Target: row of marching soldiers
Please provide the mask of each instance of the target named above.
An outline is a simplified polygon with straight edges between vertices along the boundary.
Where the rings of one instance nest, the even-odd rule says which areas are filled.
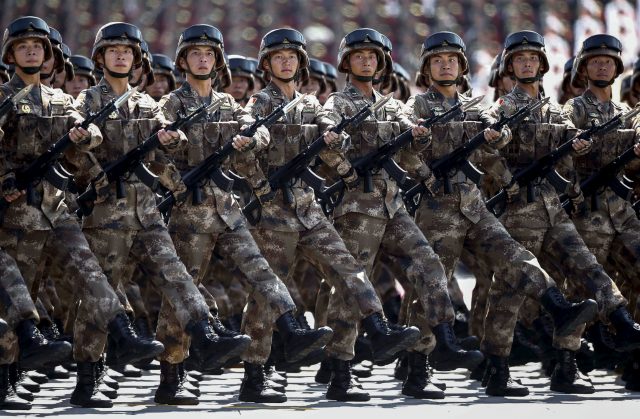
[[[14,68],[12,79],[0,86],[0,168],[2,190],[0,240],[0,409],[29,409],[37,383],[76,370],[77,380],[70,404],[83,407],[111,407],[121,379],[160,366],[160,382],[153,397],[156,404],[197,405],[200,380],[242,360],[244,373],[238,398],[243,402],[286,402],[286,373],[320,363],[315,380],[327,385],[328,400],[367,402],[371,397],[355,377],[372,374],[360,361],[383,365],[396,361],[395,377],[403,381],[402,394],[414,398],[444,399],[447,385],[433,377],[433,370],[468,369],[491,396],[526,396],[529,390],[509,373],[509,365],[541,360],[553,391],[590,394],[596,390],[586,373],[594,368],[624,367],[627,390],[640,389],[640,326],[633,320],[640,282],[640,223],[631,203],[607,187],[583,193],[581,183],[628,149],[640,157],[634,113],[611,99],[611,84],[623,70],[619,40],[604,34],[588,38],[574,63],[571,82],[587,89],[562,107],[543,98],[539,85],[549,66],[542,36],[526,30],[508,36],[491,82],[506,91],[486,110],[463,89],[468,66],[463,40],[452,32],[429,35],[422,46],[420,77],[427,90],[402,102],[378,91],[384,89],[406,99],[402,71],[394,72],[389,39],[372,28],[360,28],[344,36],[338,52],[337,70],[348,75],[343,91],[327,94],[332,67],[308,59],[304,37],[294,29],[276,29],[263,36],[257,62],[232,56],[225,62],[222,34],[211,25],[193,25],[180,34],[174,59],[153,59],[137,26],[115,21],[98,30],[90,59],[76,60],[77,79],[85,69],[103,73],[98,83],[87,70],[86,88],[74,98],[51,85],[74,80],[58,35],[40,18],[29,16],[12,21],[3,37],[2,60]],[[518,173],[565,142],[567,151],[553,166],[568,182],[561,195],[543,175],[521,186]],[[461,165],[439,170],[442,160],[474,138],[479,145],[467,158],[484,174],[477,178]],[[472,308],[467,314],[453,272],[461,260],[476,276]],[[620,124],[602,135],[577,135],[617,116]],[[283,177],[292,160],[311,149],[316,151],[293,176]],[[402,139],[404,146],[366,167],[361,163]],[[117,163],[140,148],[145,150],[124,172]],[[637,179],[638,161],[635,157],[624,169],[628,182]],[[498,210],[490,211],[485,201],[495,195],[506,197]],[[408,172],[408,180],[398,181],[393,163]],[[525,109],[529,113],[511,125],[503,121]],[[310,180],[309,169],[325,179],[319,187]],[[175,90],[172,66],[185,78]],[[324,102],[297,89],[314,89]],[[406,202],[410,186],[422,192]],[[323,195],[338,184],[339,197]],[[164,202],[174,203],[170,211],[158,211]],[[47,165],[30,170],[47,155]],[[400,301],[396,284],[405,292]],[[312,312],[314,328],[306,321]]]

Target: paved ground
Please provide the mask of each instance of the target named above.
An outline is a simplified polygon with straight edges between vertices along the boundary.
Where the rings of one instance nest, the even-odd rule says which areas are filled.
[[[525,366],[513,368],[512,375],[530,388],[530,397],[519,399],[492,398],[485,396],[478,383],[469,381],[467,372],[460,370],[447,373],[436,372],[437,377],[448,384],[445,400],[428,401],[405,398],[400,395],[401,383],[393,379],[393,366],[375,367],[373,377],[361,379],[363,387],[372,394],[372,401],[366,404],[354,403],[345,404],[327,401],[323,396],[327,386],[316,384],[313,379],[316,368],[306,368],[301,373],[289,375],[288,402],[280,405],[263,405],[238,402],[236,398],[242,375],[241,369],[232,369],[221,376],[208,376],[201,384],[201,404],[193,407],[178,407],[156,406],[152,396],[159,381],[158,371],[147,372],[141,377],[123,382],[113,409],[80,409],[69,406],[69,398],[76,379],[51,381],[43,386],[42,392],[38,394],[31,411],[22,413],[0,411],[0,417],[62,417],[87,418],[107,416],[114,417],[133,414],[137,418],[170,418],[187,419],[183,415],[189,415],[194,419],[213,412],[215,419],[232,417],[253,418],[336,418],[369,419],[388,418],[455,419],[504,418],[517,419],[562,417],[563,419],[578,418],[620,419],[637,418],[640,411],[640,393],[626,392],[623,384],[615,374],[600,371],[590,374],[597,390],[594,395],[567,395],[550,392],[548,379],[540,375],[540,364],[531,363]],[[465,296],[470,297],[474,282],[472,278],[467,278],[459,283]]]

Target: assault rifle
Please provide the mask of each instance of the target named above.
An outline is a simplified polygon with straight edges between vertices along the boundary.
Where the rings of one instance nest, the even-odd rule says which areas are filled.
[[[18,191],[27,190],[27,203],[34,206],[36,199],[34,187],[44,179],[60,190],[65,190],[69,189],[74,192],[75,185],[72,174],[67,171],[57,162],[61,155],[72,143],[68,132],[60,138],[43,153],[26,167],[16,170],[14,186]],[[93,123],[100,124],[112,113],[124,104],[137,89],[130,89],[119,97],[110,101],[99,111],[88,115],[79,125],[82,129],[88,129],[89,125]],[[0,201],[0,222],[9,204],[3,197]],[[14,98],[23,93],[28,87],[30,91],[31,85],[16,94]],[[22,96],[27,94],[28,90]],[[1,110],[3,105],[0,105]]]
[[[554,170],[555,164],[565,156],[573,149],[572,144],[579,139],[586,140],[596,135],[600,135],[618,128],[628,119],[636,115],[640,110],[634,109],[624,114],[619,114],[607,121],[599,125],[592,124],[590,128],[586,130],[569,140],[539,159],[532,162],[526,167],[517,171],[513,176],[508,186],[500,190],[495,196],[488,200],[486,204],[489,210],[495,213],[494,209],[497,204],[505,201],[507,196],[506,191],[508,188],[516,183],[522,187],[527,187],[528,202],[532,202],[534,199],[531,183],[537,179],[546,177],[556,190],[564,192],[570,183]]]
[[[126,195],[124,180],[131,173],[135,174],[142,182],[153,190],[157,189],[158,183],[158,178],[144,165],[143,161],[147,154],[160,146],[158,133],[156,132],[136,147],[132,149],[116,160],[107,164],[104,168],[103,173],[99,176],[106,176],[109,183],[116,182],[116,195],[118,199],[123,199]],[[168,131],[176,131],[188,123],[208,113],[215,112],[222,104],[225,98],[220,98],[207,105],[203,105],[188,115],[180,118],[168,125],[165,129]],[[97,192],[95,188],[94,179],[88,189],[78,197],[76,201],[79,207],[76,213],[79,218],[90,215],[93,209],[93,203],[97,198]]]
[[[592,208],[597,208],[598,202],[596,198],[599,191],[607,187],[611,188],[616,194],[624,200],[630,200],[633,190],[632,188],[617,178],[617,175],[626,165],[637,157],[633,145],[620,155],[599,170],[592,174],[586,179],[579,184],[584,197],[592,197],[593,201]],[[571,200],[564,195],[561,199],[563,208],[567,209],[571,207]]]
[[[230,192],[233,186],[233,180],[222,171],[221,166],[225,159],[234,152],[233,144],[229,141],[220,149],[213,153],[195,167],[189,170],[182,176],[182,180],[192,194],[193,205],[199,205],[202,201],[202,193],[200,187],[201,182],[207,179],[212,179],[219,188],[225,191]],[[307,96],[303,94],[295,98],[290,102],[282,104],[273,110],[270,114],[263,118],[258,117],[251,125],[240,132],[239,136],[249,137],[253,137],[260,126],[269,127],[274,124],[282,117],[292,110]],[[177,200],[171,191],[166,191],[157,207],[166,217]]]
[[[282,189],[285,204],[291,204],[294,198],[287,186],[293,180],[300,178],[313,189],[322,202],[325,213],[333,211],[331,206],[335,201],[325,193],[326,187],[323,179],[316,174],[308,167],[317,154],[325,148],[324,134],[319,137],[287,163],[279,168],[269,176],[268,181],[272,190]],[[373,104],[362,108],[354,115],[348,118],[342,114],[340,123],[329,130],[339,135],[349,127],[354,128],[358,126],[388,102],[393,94],[388,94]],[[242,209],[246,216],[254,225],[259,219],[259,214],[254,214],[260,205],[258,198],[254,198]]]

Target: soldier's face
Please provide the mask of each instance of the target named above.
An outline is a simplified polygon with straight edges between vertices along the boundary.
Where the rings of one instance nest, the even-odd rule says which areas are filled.
[[[266,63],[266,69],[272,73],[276,78],[283,79],[288,79],[294,77],[299,67],[299,57],[297,51],[290,49],[283,49],[272,53]]]
[[[152,98],[160,98],[169,92],[169,86],[170,86],[168,77],[164,75],[160,74],[155,74],[155,80],[153,84],[146,87],[145,90]]]
[[[245,98],[248,92],[249,85],[249,81],[246,77],[238,76],[232,76],[232,81],[231,85],[224,89],[225,93],[231,94],[235,100],[240,100]]]
[[[607,81],[611,80],[615,77],[616,73],[616,64],[613,58],[606,56],[595,56],[588,59],[586,67],[587,71],[587,75],[589,80],[598,80]]]
[[[308,81],[302,86],[299,89],[301,93],[305,93],[310,94],[314,92],[316,92],[316,96],[320,91],[321,87],[320,81],[316,78],[314,77],[310,77]]]
[[[139,66],[141,67],[136,68],[133,70],[130,78],[130,82],[133,84],[138,84],[142,76],[143,72],[143,66]]]
[[[109,46],[105,48],[103,59],[105,68],[106,68],[115,73],[128,73],[132,67],[134,59],[134,54],[133,50],[130,46],[120,45],[116,45],[112,46]]]
[[[64,70],[64,71],[56,73],[53,84],[54,89],[55,88],[62,88],[65,82],[66,78],[66,70]]]
[[[353,75],[358,76],[370,77],[374,76],[378,65],[378,56],[374,50],[370,49],[364,49],[355,51],[349,54],[348,61],[350,71]]]
[[[443,81],[451,81],[456,79],[459,74],[459,58],[457,54],[453,53],[442,53],[433,55],[429,60],[429,65],[430,75],[434,80]]]
[[[65,92],[72,96],[76,98],[81,91],[90,88],[89,78],[85,76],[81,75],[76,75],[71,81],[66,81],[64,87]]]
[[[512,78],[507,76],[508,77],[500,77],[498,80],[498,88],[502,91],[506,93],[510,92],[515,86],[515,82]]]
[[[521,51],[523,52],[518,52],[513,55],[510,66],[511,67],[516,78],[529,78],[534,77],[537,75],[540,68],[540,57],[538,53],[531,51]]]
[[[13,63],[20,67],[37,67],[43,64],[45,53],[44,45],[42,41],[36,38],[26,38],[28,39],[20,40],[13,45],[12,52],[8,57],[9,63]]]
[[[43,64],[41,69],[41,73],[45,74],[49,74],[52,73],[55,62],[55,58],[51,57],[50,59],[46,60]]]
[[[212,47],[204,46],[195,46],[188,49],[186,56],[186,62],[191,72],[195,75],[206,75],[211,73],[216,63],[216,59],[214,50]]]

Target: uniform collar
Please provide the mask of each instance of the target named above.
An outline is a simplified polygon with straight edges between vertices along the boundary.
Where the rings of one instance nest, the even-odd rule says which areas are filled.
[[[283,100],[284,101],[288,101],[288,100],[281,90],[272,80],[265,88],[265,89],[271,97]],[[294,98],[300,97],[301,93],[296,90],[294,94]]]
[[[361,91],[354,86],[354,85],[349,82],[347,82],[344,88],[343,92],[352,99],[356,99],[363,100],[369,103],[371,102],[371,98],[364,97]],[[373,88],[374,102],[376,102],[384,96],[374,89]]]

